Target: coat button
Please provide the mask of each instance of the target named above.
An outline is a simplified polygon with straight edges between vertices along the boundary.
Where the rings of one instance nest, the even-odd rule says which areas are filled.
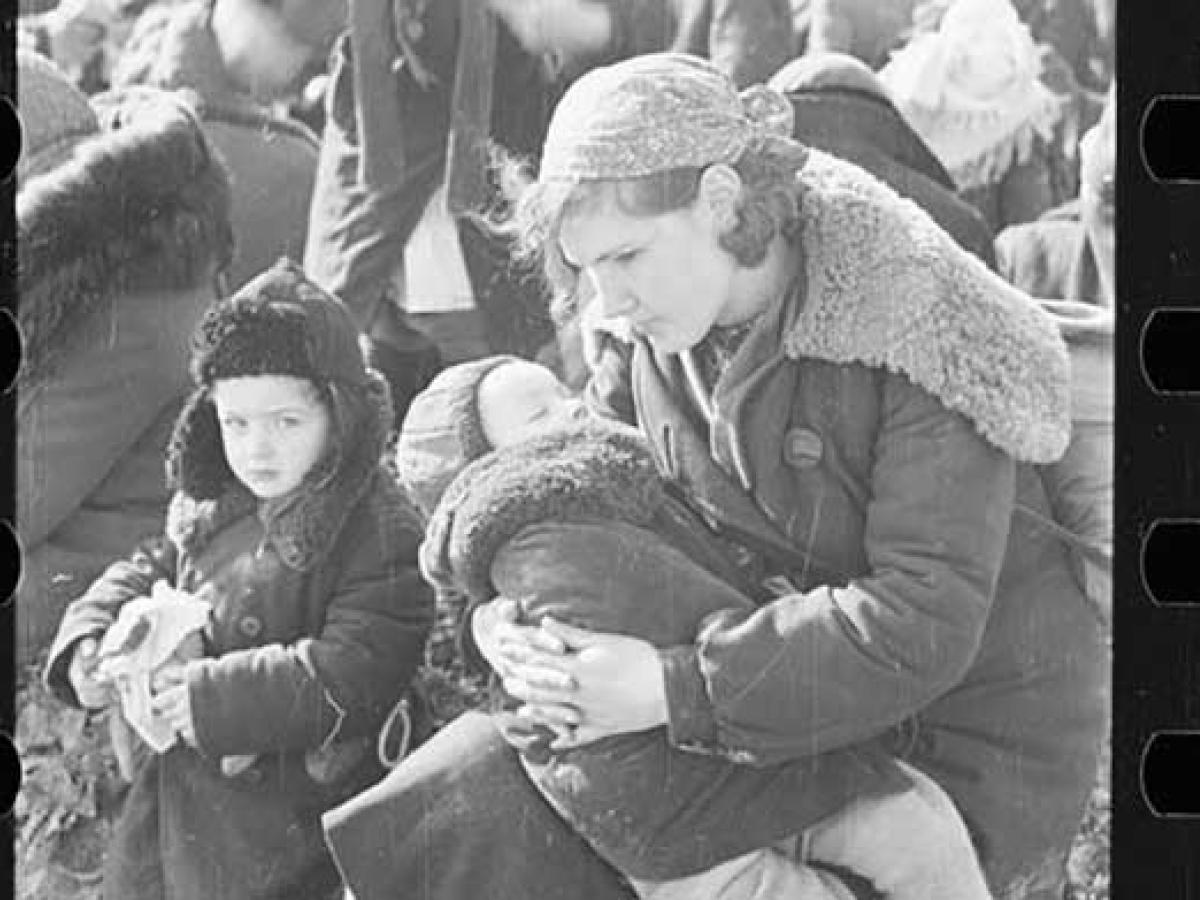
[[[262,621],[257,616],[245,616],[239,620],[238,626],[241,633],[246,637],[251,639],[256,638],[262,633],[263,627]]]
[[[794,468],[810,468],[818,464],[822,457],[823,451],[823,441],[817,433],[807,428],[794,428],[787,431],[784,438],[783,454],[785,463]]]

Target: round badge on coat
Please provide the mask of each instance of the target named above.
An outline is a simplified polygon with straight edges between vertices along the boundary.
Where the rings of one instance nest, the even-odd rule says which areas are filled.
[[[792,428],[787,431],[784,438],[783,454],[785,463],[790,467],[803,469],[810,468],[818,464],[823,454],[823,442],[820,436],[813,430],[806,428]]]
[[[239,629],[243,635],[251,639],[256,638],[260,635],[263,629],[263,623],[258,617],[252,616],[245,616],[238,623]]]

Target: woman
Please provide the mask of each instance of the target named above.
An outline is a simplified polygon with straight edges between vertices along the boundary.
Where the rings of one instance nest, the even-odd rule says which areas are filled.
[[[563,97],[550,125],[538,181],[520,200],[516,220],[559,292],[572,293],[583,277],[609,315],[625,318],[635,334],[630,371],[637,421],[681,493],[778,595],[756,610],[720,613],[707,620],[693,643],[659,652],[643,641],[544,623],[539,629],[517,624],[507,600],[480,609],[472,622],[479,647],[532,718],[575,728],[576,743],[666,724],[675,745],[759,766],[850,745],[884,733],[895,753],[935,779],[955,801],[973,834],[992,889],[997,895],[1053,896],[1091,784],[1105,716],[1105,663],[1097,623],[1072,576],[1066,546],[1036,523],[1051,514],[1035,465],[1061,456],[1069,437],[1067,356],[1053,323],[907,203],[862,171],[783,137],[790,127],[776,97],[759,90],[742,101],[728,80],[697,58],[666,54],[642,57],[584,75]],[[398,799],[454,795],[453,778],[426,756],[422,772],[399,773]],[[495,833],[505,848],[510,880],[528,830]],[[335,828],[383,809],[378,796],[326,822]]]

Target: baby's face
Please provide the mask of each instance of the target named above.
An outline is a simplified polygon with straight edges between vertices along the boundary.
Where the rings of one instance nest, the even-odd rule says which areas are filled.
[[[492,447],[502,448],[586,416],[586,408],[549,370],[540,365],[523,361],[504,364],[488,373],[478,386],[477,404],[484,436]]]

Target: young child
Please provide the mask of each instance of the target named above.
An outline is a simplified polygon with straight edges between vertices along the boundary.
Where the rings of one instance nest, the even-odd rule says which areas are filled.
[[[213,606],[204,637],[206,656],[166,668],[154,685],[153,708],[179,738],[161,754],[147,753],[136,772],[105,861],[104,895],[116,898],[329,898],[340,883],[322,838],[319,814],[382,776],[373,738],[414,675],[432,619],[432,599],[416,568],[420,526],[411,506],[380,463],[392,417],[387,385],[363,362],[353,321],[341,303],[306,280],[299,267],[285,259],[209,309],[195,336],[191,371],[197,387],[179,416],[166,459],[174,495],[162,538],[114,564],[67,610],[51,652],[45,680],[64,700],[91,708],[110,705],[114,697],[95,671],[97,643],[127,603],[149,595],[160,580]],[[240,757],[248,763],[225,773],[220,760]]]
[[[413,403],[400,434],[396,457],[401,481],[429,519],[421,554],[422,569],[441,593],[464,594],[475,604],[498,595],[519,599],[524,622],[550,617],[570,625],[637,636],[663,648],[693,641],[706,615],[752,605],[762,592],[685,505],[673,498],[639,433],[625,426],[589,417],[547,368],[510,357],[494,357],[446,369]],[[889,755],[880,741],[767,768],[671,747],[664,728],[606,738],[572,749],[558,749],[549,728],[523,723],[513,701],[499,694],[501,724],[542,794],[645,898],[847,897],[842,879],[829,880],[830,867],[868,880],[888,897],[963,900],[989,896],[969,836],[951,800],[931,779]],[[462,632],[470,651],[470,627]]]

